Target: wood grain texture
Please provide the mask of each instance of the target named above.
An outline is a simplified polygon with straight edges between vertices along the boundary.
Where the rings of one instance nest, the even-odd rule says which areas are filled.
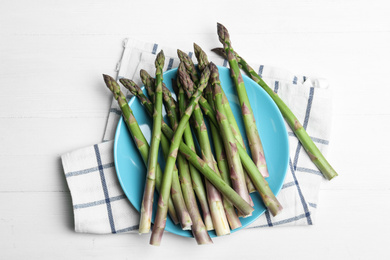
[[[241,255],[271,259],[390,259],[386,239],[390,229],[390,209],[388,201],[390,186],[389,166],[390,96],[388,73],[390,54],[390,8],[386,1],[349,0],[335,1],[280,0],[274,1],[247,1],[238,5],[236,1],[199,1],[191,5],[182,1],[163,2],[155,0],[133,1],[118,0],[110,1],[6,1],[0,3],[0,164],[0,259],[108,259],[153,259],[159,258],[181,259],[184,253],[189,259],[212,258],[238,259]],[[111,97],[101,78],[102,73],[116,75],[115,67],[122,54],[122,40],[127,37],[156,42],[173,48],[190,49],[195,41],[206,50],[219,46],[216,30],[217,20],[229,28],[235,49],[249,61],[286,68],[300,74],[320,76],[327,79],[334,94],[332,132],[328,158],[340,176],[332,181],[322,183],[315,227],[272,228],[247,230],[214,240],[214,246],[198,247],[193,240],[166,233],[160,249],[148,246],[149,237],[136,234],[106,235],[75,234],[73,224],[72,204],[59,156],[69,151],[101,142],[111,101]]]

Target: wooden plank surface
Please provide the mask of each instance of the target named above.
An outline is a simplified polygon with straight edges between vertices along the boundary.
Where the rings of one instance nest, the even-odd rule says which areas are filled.
[[[388,164],[390,142],[386,135],[390,132],[390,91],[388,80],[390,33],[390,8],[386,1],[347,0],[337,1],[248,1],[239,4],[235,1],[199,1],[190,4],[182,1],[165,2],[148,0],[140,1],[25,1],[1,1],[0,6],[0,164],[0,259],[139,259],[180,259],[216,258],[235,259],[241,256],[261,257],[265,259],[389,259],[386,236],[390,231],[390,210],[389,203],[390,177]],[[156,42],[174,48],[189,49],[195,41],[207,50],[219,45],[216,33],[216,21],[224,23],[231,33],[235,48],[250,61],[286,68],[299,74],[314,75],[326,78],[334,94],[332,132],[328,158],[340,175],[333,182],[322,182],[315,225],[310,227],[272,228],[247,230],[216,239],[213,246],[199,247],[191,240],[166,233],[162,247],[156,248],[148,245],[148,237],[135,234],[107,235],[78,234],[74,232],[72,205],[59,156],[69,151],[101,142],[111,100],[101,78],[102,73],[115,74],[115,68],[122,52],[122,40],[127,37]]]

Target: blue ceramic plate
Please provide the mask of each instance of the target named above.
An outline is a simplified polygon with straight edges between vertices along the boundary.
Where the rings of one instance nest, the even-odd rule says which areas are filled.
[[[270,175],[267,180],[273,192],[278,194],[282,186],[287,170],[289,154],[288,138],[284,121],[281,114],[273,101],[264,90],[249,78],[243,75],[248,95],[255,117],[257,125],[263,145]],[[138,211],[140,210],[145,180],[146,167],[144,166],[143,161],[126,127],[125,123],[122,118],[118,124],[115,137],[114,152],[115,165],[117,174],[122,187],[126,195],[132,204]],[[227,96],[238,124],[242,133],[245,133],[244,125],[241,118],[238,99],[235,93],[234,83],[231,79],[229,69],[219,66],[220,78],[224,90]],[[137,99],[133,97],[129,102],[129,104],[147,140],[150,141],[151,135],[152,121],[146,111]],[[254,204],[254,211],[251,217],[241,218],[242,228],[246,227],[254,221],[265,212],[265,208],[257,192],[251,194]],[[188,237],[192,236],[191,232],[182,230],[179,225],[175,225],[168,216],[166,224],[166,230],[175,234]],[[172,91],[171,79],[176,78],[177,70],[173,69],[164,73],[164,81],[167,87]],[[163,170],[165,164],[163,158],[160,155],[159,162]],[[158,199],[157,194],[155,196],[154,214],[156,211],[156,206]],[[214,231],[210,231],[210,237],[216,236]],[[240,230],[238,229],[231,231],[234,232]],[[249,147],[248,142],[245,146]]]

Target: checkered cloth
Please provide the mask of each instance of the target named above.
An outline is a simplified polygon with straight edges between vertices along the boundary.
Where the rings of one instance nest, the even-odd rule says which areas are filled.
[[[137,230],[139,217],[138,213],[129,202],[121,188],[115,172],[113,153],[113,141],[117,123],[121,116],[121,112],[114,99],[109,114],[103,142],[81,149],[64,154],[62,159],[65,175],[72,197],[76,232],[93,233],[117,233]],[[321,151],[325,154],[329,144],[329,140],[331,121],[331,94],[328,88],[326,80],[296,75],[288,71],[278,68],[250,63],[257,72],[284,101],[297,117]],[[278,216],[272,217],[267,211],[247,228],[298,225],[313,225],[318,201],[318,193],[321,182],[324,178],[309,158],[288,125],[286,124],[289,138],[290,150],[289,166],[286,177],[278,198],[284,209]],[[122,77],[130,78],[142,86],[139,75],[141,67],[153,75],[155,70],[154,61],[157,53],[163,48],[166,58],[164,71],[177,67],[179,62],[176,53],[176,49],[162,47],[157,44],[145,43],[128,38],[124,43],[124,50],[122,58],[118,65],[118,79]],[[208,58],[217,65],[228,66],[227,61],[211,54]],[[126,89],[121,89],[126,95],[131,96]],[[192,57],[192,52],[187,53]]]

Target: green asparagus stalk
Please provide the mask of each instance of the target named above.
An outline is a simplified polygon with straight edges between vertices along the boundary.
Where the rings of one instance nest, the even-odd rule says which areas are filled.
[[[246,149],[242,136],[237,123],[234,116],[229,103],[223,89],[221,89],[223,98],[222,101],[224,107],[227,115],[228,121],[232,129],[234,135],[237,141]],[[198,66],[202,72],[202,68],[208,65],[209,63],[206,53],[202,50],[200,46],[194,43],[194,51],[198,61]],[[199,104],[200,103],[207,116],[207,112],[208,114],[210,109],[207,105],[212,103],[212,90],[210,89],[209,97],[207,98],[207,102],[200,100]],[[256,190],[251,180],[248,175],[248,174],[244,169],[244,174],[249,194]]]
[[[148,106],[152,114],[153,109],[153,105],[138,86],[132,81],[123,77],[120,81],[125,88],[129,90],[132,94],[138,98],[144,106]],[[145,138],[141,132],[137,132],[139,136],[137,140],[142,140],[135,143],[138,145],[139,144],[143,146],[145,150],[139,150],[147,167],[147,163],[149,151],[149,146]],[[172,198],[172,194],[169,199],[168,207],[168,211],[172,220],[175,224],[179,223],[178,217],[175,209],[174,204],[178,205],[179,203],[177,200],[181,199],[177,196],[175,196],[176,203],[173,203]],[[156,170],[156,188],[160,194],[160,191],[162,176],[161,168],[158,166]],[[161,138],[161,142],[162,148],[164,143],[169,143],[168,139],[167,139],[164,134]]]
[[[217,235],[220,236],[230,234],[230,230],[224,209],[221,195],[217,189],[207,180],[205,182],[211,214],[213,220],[213,224]],[[219,173],[219,171],[214,163],[215,161],[211,149],[210,143],[206,126],[203,117],[203,115],[198,104],[196,104],[192,117],[193,116],[194,127],[197,133],[198,139],[200,145],[201,153],[203,159],[209,166],[212,169],[217,173]],[[186,71],[179,68],[178,72],[181,82],[189,97],[193,96],[194,88],[194,84],[190,78],[190,76]]]
[[[153,117],[152,137],[151,141],[150,150],[148,161],[147,172],[147,176],[141,208],[140,214],[139,233],[147,233],[150,231],[152,215],[153,211],[153,200],[155,185],[155,171],[157,163],[158,157],[158,153],[161,137],[162,104],[162,81],[163,69],[165,58],[163,51],[162,51],[157,55],[155,63],[156,67],[155,98],[155,103]]]
[[[251,203],[251,201],[246,185],[244,173],[239,154],[237,148],[237,142],[233,134],[228,121],[225,110],[222,104],[222,95],[220,83],[219,78],[218,68],[212,63],[210,63],[211,77],[211,83],[213,88],[214,98],[214,102],[216,113],[217,120],[219,124],[223,141],[229,164],[230,170],[230,174],[232,185],[237,192],[243,198],[249,203]]]
[[[132,111],[129,106],[124,95],[120,90],[119,86],[113,78],[107,75],[103,75],[105,81],[107,86],[113,93],[115,98],[118,102],[122,112],[124,120],[129,131],[139,151],[144,162],[146,167],[149,155],[149,147],[148,143],[139,126],[134,116]],[[170,197],[169,204],[169,212],[173,222],[177,225],[178,221],[175,209],[173,205],[172,199]],[[159,165],[157,165],[156,172],[156,187],[159,193],[160,191],[162,177],[162,173],[161,169]]]
[[[165,107],[166,113],[167,111],[167,116],[171,125],[171,128],[175,131],[178,125],[179,116],[178,114],[178,110],[176,102],[173,98],[169,89],[164,84],[163,87],[163,102]]]
[[[222,43],[226,53],[229,63],[232,77],[235,84],[240,104],[247,136],[252,156],[254,162],[258,167],[263,176],[265,177],[269,176],[264,153],[262,145],[254,117],[253,113],[247,94],[242,76],[236,59],[234,53],[229,36],[229,34],[227,30],[222,24],[218,23],[218,34],[220,42]]]
[[[179,148],[180,153],[183,154],[190,163],[192,165],[198,169],[218,190],[232,202],[235,207],[246,214],[253,212],[253,208],[244,200],[228,185],[222,180],[220,176],[211,169],[193,150],[183,142],[181,142]],[[162,131],[165,136],[171,141],[174,136],[174,131],[162,120]],[[153,106],[150,106],[151,102],[148,100],[145,107],[150,116],[152,116]],[[248,165],[249,168],[253,166],[257,169],[248,155],[246,155],[245,161]],[[259,171],[257,170],[253,172],[259,173]]]
[[[173,169],[172,183],[171,192],[171,196],[173,200],[174,205],[177,210],[177,216],[183,230],[190,230],[193,223],[192,221],[184,199],[179,178],[179,174],[178,170],[175,165]],[[165,159],[166,161],[169,155],[170,141],[163,135],[161,141],[161,145]]]
[[[189,167],[191,175],[192,183],[195,192],[202,210],[203,219],[207,230],[214,230],[214,228],[208,203],[206,194],[206,190],[204,186],[202,178],[200,174],[196,168],[190,163]],[[179,107],[180,117],[182,117],[185,111],[186,105],[186,100],[184,90],[181,86],[180,80],[178,76],[177,79],[177,87],[178,87],[177,91],[178,101]],[[183,135],[185,142],[191,150],[195,153],[195,145],[189,123],[188,122]],[[181,62],[179,67],[184,66]]]
[[[222,96],[222,105],[224,106],[227,118],[233,134],[235,138],[242,147],[246,150],[246,149],[243,138],[241,134],[237,123],[234,116],[227,98],[223,90],[221,88]],[[244,168],[244,174],[247,186],[248,192],[251,193],[255,191],[257,191]]]
[[[230,186],[232,186],[229,174],[229,167],[226,156],[225,151],[223,147],[223,142],[220,134],[218,128],[214,124],[210,124],[210,126],[216,157],[217,162],[220,173],[223,180]],[[236,213],[235,209],[233,205],[229,200],[224,197],[223,203],[227,218],[231,229],[233,230],[242,226],[242,225]],[[214,108],[214,104],[213,100],[208,98],[212,98],[212,91],[210,83],[206,88],[205,93],[210,105]]]
[[[177,54],[178,54],[180,60],[184,65],[189,75],[190,73],[191,78],[195,85],[198,85],[199,83],[198,74],[196,70],[195,66],[193,62],[189,56],[187,54],[180,50],[177,50]]]
[[[339,175],[337,173],[316,146],[302,125],[293,113],[289,108],[283,101],[264,81],[253,69],[242,57],[235,53],[237,60],[239,64],[246,74],[250,77],[266,91],[273,100],[278,107],[286,121],[295,134],[299,140],[312,161],[322,173],[326,179],[330,180]],[[218,53],[220,52],[218,48],[212,50]]]
[[[172,142],[169,151],[169,156],[166,162],[166,166],[164,172],[160,195],[158,203],[158,207],[153,228],[152,234],[150,240],[150,244],[156,246],[160,245],[164,229],[166,224],[167,206],[172,180],[172,172],[176,161],[177,155],[181,142],[184,129],[200,97],[203,90],[208,82],[209,75],[209,71],[205,71],[202,75],[201,85],[196,92],[192,98],[188,106],[184,115],[181,119],[173,137],[171,141]]]
[[[187,160],[179,153],[177,157],[177,163],[179,168],[180,174],[180,178],[181,186],[183,193],[184,199],[193,223],[192,228],[192,232],[198,244],[211,244],[212,241],[207,231],[199,211],[196,200],[194,191],[191,183],[191,179],[189,167]],[[171,111],[170,123],[173,127],[174,132],[176,129],[178,124],[179,116],[176,112],[176,103],[171,94],[169,89],[163,87],[164,100],[164,104],[167,111]]]
[[[148,72],[142,69],[140,71],[141,80],[145,87],[147,91],[149,98],[152,102],[154,105],[155,101],[155,79],[148,74]]]

